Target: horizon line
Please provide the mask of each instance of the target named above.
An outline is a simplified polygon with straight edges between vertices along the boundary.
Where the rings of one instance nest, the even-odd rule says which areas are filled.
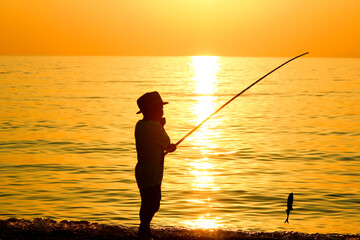
[[[16,56],[20,57],[21,56],[26,57],[24,56],[39,57],[53,57],[51,56],[58,57],[185,57],[204,56],[225,57],[247,57],[252,58],[250,57],[258,58],[256,57],[267,58],[279,58],[294,57],[290,55],[275,56],[257,55],[212,55],[208,54],[190,55],[109,55],[106,54],[102,55],[100,54],[96,55],[96,54],[92,55],[92,54],[87,55],[73,54],[0,54],[0,56],[7,56],[12,57],[12,56],[16,57]],[[311,54],[305,57],[314,58],[360,58],[360,56],[356,57],[357,56],[323,56],[319,55],[311,56]]]

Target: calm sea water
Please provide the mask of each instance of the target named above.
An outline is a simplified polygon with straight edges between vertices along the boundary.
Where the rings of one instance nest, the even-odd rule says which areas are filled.
[[[284,58],[177,57],[42,57],[0,56],[0,219],[14,217],[21,218],[49,217],[59,220],[84,220],[131,226],[137,224],[140,199],[134,176],[134,168],[137,160],[134,142],[134,126],[141,116],[137,115],[136,99],[145,92],[157,90],[169,104],[165,106],[166,130],[174,143],[231,97],[268,72],[288,59]],[[303,58],[298,59],[272,74],[229,105],[181,144],[176,152],[166,156],[161,209],[152,221],[155,226],[184,226],[204,228],[234,228],[245,230],[356,233],[360,233],[360,59]],[[290,215],[290,224],[285,224],[287,196],[294,192],[294,210]]]

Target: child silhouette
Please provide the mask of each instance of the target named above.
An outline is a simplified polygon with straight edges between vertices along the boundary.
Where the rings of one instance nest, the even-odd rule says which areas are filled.
[[[143,113],[143,119],[138,121],[135,128],[135,135],[137,155],[138,161],[135,170],[135,174],[138,187],[140,191],[141,198],[140,219],[140,225],[138,233],[138,239],[151,239],[152,235],[150,229],[150,223],[155,213],[159,210],[161,197],[161,186],[164,168],[164,151],[171,152],[176,151],[176,145],[170,143],[170,139],[164,128],[166,122],[163,116],[163,106],[169,102],[163,102],[159,93],[157,92],[148,92],[140,97],[137,101],[140,111],[136,114]]]

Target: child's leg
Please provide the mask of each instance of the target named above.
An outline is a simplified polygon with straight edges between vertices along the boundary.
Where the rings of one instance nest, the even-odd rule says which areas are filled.
[[[140,219],[139,235],[147,235],[145,236],[151,235],[150,228],[150,224],[153,217],[155,213],[159,210],[161,197],[161,190],[160,186],[155,186],[157,187],[152,187],[148,188],[140,189],[141,198]]]

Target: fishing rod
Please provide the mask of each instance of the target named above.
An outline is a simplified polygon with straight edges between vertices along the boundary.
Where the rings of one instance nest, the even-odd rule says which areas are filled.
[[[241,95],[253,86],[269,75],[288,63],[292,61],[309,53],[310,52],[306,52],[306,53],[301,54],[285,62],[266,74],[259,79],[253,83],[236,95],[229,100],[219,108],[213,113],[205,119],[203,121],[190,131],[182,138],[175,144],[177,146],[201,126],[208,120],[235,99]],[[165,152],[165,156],[167,153],[169,152]]]

